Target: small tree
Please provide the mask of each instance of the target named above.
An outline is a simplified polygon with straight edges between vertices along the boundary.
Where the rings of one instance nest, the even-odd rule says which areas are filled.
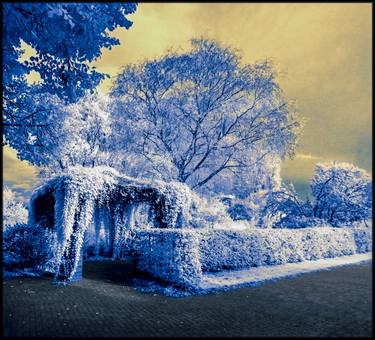
[[[283,184],[278,190],[272,191],[267,195],[266,202],[263,209],[261,223],[265,220],[271,221],[274,227],[297,228],[307,227],[319,224],[319,220],[313,217],[313,207],[309,201],[303,201],[296,192],[292,184]]]
[[[348,163],[340,163],[332,162],[330,163],[320,163],[316,165],[314,175],[311,182],[311,189],[315,202],[313,210],[313,216],[325,220],[334,225],[346,224],[354,221],[365,220],[372,217],[372,178],[366,171]]]
[[[26,208],[23,203],[16,199],[15,192],[9,188],[5,186],[3,189],[3,222],[4,230],[9,227],[13,226],[17,224],[23,224],[27,223],[28,216],[28,212]]]
[[[124,153],[113,153],[112,128],[109,98],[104,95],[87,93],[77,102],[66,105],[62,100],[55,95],[51,96],[37,95],[35,99],[36,106],[43,110],[35,119],[36,122],[44,122],[48,124],[41,129],[35,128],[31,132],[25,130],[26,135],[14,136],[13,141],[16,141],[18,145],[19,157],[39,166],[54,172],[63,170],[69,166],[79,165],[84,166],[106,165],[115,166]],[[22,143],[25,139],[27,143]]]
[[[186,183],[195,189],[201,188],[215,177],[237,172],[243,169],[250,169],[271,151],[283,158],[287,154],[292,154],[296,142],[298,129],[301,125],[288,101],[286,101],[276,80],[277,74],[270,61],[264,61],[251,65],[242,65],[237,51],[223,47],[214,41],[194,39],[192,43],[192,51],[178,55],[172,51],[158,60],[149,61],[142,64],[126,66],[116,81],[112,94],[117,100],[116,118],[119,138],[118,146],[137,154],[142,165],[132,164],[127,165],[128,172],[135,166],[142,169],[144,174],[169,179],[173,179]],[[127,136],[130,130],[133,137]]]

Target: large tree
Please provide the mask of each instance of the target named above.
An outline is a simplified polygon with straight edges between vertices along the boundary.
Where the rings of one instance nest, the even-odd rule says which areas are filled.
[[[47,109],[40,106],[39,95],[49,96],[56,95],[65,103],[75,102],[88,90],[94,89],[105,76],[87,64],[100,57],[103,48],[110,48],[114,45],[119,44],[119,40],[111,36],[109,32],[118,27],[130,28],[132,22],[125,16],[136,11],[136,3],[37,3],[7,2],[2,4],[3,24],[3,115],[4,132],[7,143],[18,151],[21,158],[25,158],[19,151],[28,140],[19,137],[35,133],[35,129],[47,128],[51,121],[51,112],[46,114]],[[21,48],[21,42],[36,50],[36,56],[31,57],[29,61],[22,61],[23,50]],[[32,71],[38,72],[42,81],[36,85],[27,84],[26,75]]]
[[[141,65],[127,65],[118,77],[111,94],[116,100],[116,108],[117,134],[120,138],[118,146],[139,155],[138,164],[129,164],[128,169],[134,166],[148,175],[155,175],[165,179],[174,179],[187,183],[193,188],[201,188],[215,177],[233,172],[245,171],[254,166],[271,152],[282,158],[293,153],[300,124],[290,103],[285,99],[277,82],[277,73],[271,63],[267,60],[244,66],[237,51],[221,46],[218,42],[195,38],[192,42],[192,50],[182,54],[170,52],[160,59],[146,62]]]

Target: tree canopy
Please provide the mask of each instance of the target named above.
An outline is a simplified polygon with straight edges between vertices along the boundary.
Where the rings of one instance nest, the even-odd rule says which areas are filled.
[[[311,180],[311,184],[312,200],[301,200],[292,186],[283,184],[279,190],[275,190],[270,192],[267,198],[263,213],[264,216],[270,217],[274,220],[273,226],[278,227],[298,228],[314,225],[321,225],[328,223],[334,226],[345,226],[350,225],[354,222],[372,218],[372,178],[366,171],[348,163],[327,162],[316,164],[313,178]]]
[[[132,131],[132,136],[121,139],[118,145],[125,150],[130,149],[140,155],[139,160],[147,163],[141,168],[149,174],[159,176],[165,179],[175,179],[188,184],[193,188],[200,188],[218,175],[230,172],[246,171],[269,153],[275,153],[282,158],[293,153],[301,123],[291,103],[286,100],[277,82],[277,73],[271,62],[266,60],[254,64],[242,65],[239,53],[233,49],[222,46],[213,40],[193,39],[191,51],[181,54],[170,52],[161,58],[136,65],[127,65],[118,77],[111,94],[116,98],[116,117],[118,133]]]
[[[50,117],[51,113],[45,114],[46,108],[41,109],[39,101],[33,100],[41,94],[48,95],[56,95],[65,103],[75,102],[88,90],[94,89],[105,76],[87,64],[99,58],[103,48],[110,48],[119,44],[119,40],[111,36],[110,32],[117,27],[130,28],[133,23],[125,16],[135,12],[137,5],[132,3],[20,3],[7,2],[2,4],[3,20],[3,119],[6,142],[16,149],[21,157],[20,149],[27,140],[20,140],[20,136],[25,136],[47,126],[51,121]],[[35,50],[37,54],[28,60],[21,61],[22,52],[21,45],[22,41]],[[26,75],[33,71],[37,72],[41,78],[40,84],[31,85],[27,83]],[[41,120],[40,114],[44,114],[45,119]]]
[[[340,163],[333,162],[329,163],[319,163],[316,165],[314,175],[311,181],[311,188],[315,201],[314,211],[314,216],[320,218],[327,220],[330,224],[338,225],[358,220],[364,220],[372,217],[372,178],[366,171],[348,163]]]
[[[113,166],[113,161],[119,154],[112,153],[112,129],[109,98],[104,95],[87,93],[75,103],[66,104],[56,95],[47,96],[40,94],[34,95],[34,108],[40,112],[34,119],[36,124],[32,130],[22,129],[23,134],[19,133],[12,138],[12,142],[16,144],[21,158],[26,160],[33,164],[44,168],[44,173],[49,169],[54,172],[66,169],[69,166],[81,165],[90,167],[103,164]]]

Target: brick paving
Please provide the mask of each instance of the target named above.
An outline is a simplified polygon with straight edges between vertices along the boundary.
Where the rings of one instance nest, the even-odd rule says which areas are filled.
[[[154,336],[158,337],[225,336],[244,336],[248,337],[267,336],[372,336],[372,268],[371,263],[360,264],[336,268],[332,270],[305,274],[295,278],[266,283],[262,285],[206,295],[175,298],[137,291],[129,285],[131,266],[120,262],[87,262],[84,266],[84,279],[65,287],[53,285],[49,278],[16,278],[3,281],[3,336],[108,337],[121,337]]]

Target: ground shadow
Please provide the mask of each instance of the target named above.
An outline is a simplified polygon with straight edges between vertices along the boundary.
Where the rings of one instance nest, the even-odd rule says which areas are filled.
[[[136,260],[115,260],[117,261],[109,260],[102,261],[83,261],[83,278],[86,279],[104,282],[110,282],[114,284],[127,285],[132,285],[132,282],[136,279],[141,279],[145,280],[150,279],[154,279],[151,275],[137,270]]]

